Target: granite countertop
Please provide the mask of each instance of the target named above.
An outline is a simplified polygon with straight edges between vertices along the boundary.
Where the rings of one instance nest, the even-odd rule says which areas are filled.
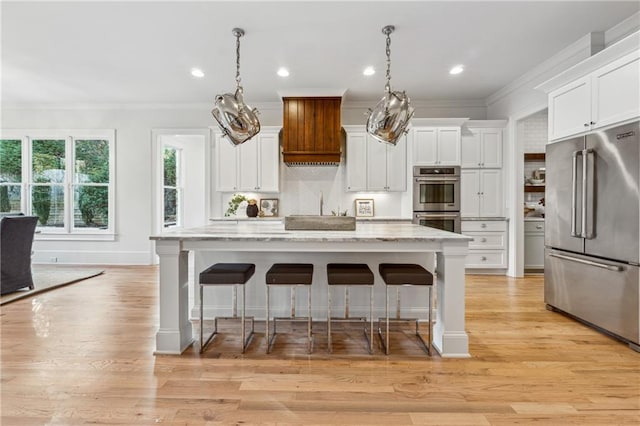
[[[461,220],[464,221],[508,221],[509,219],[505,217],[462,217]]]
[[[229,223],[221,222],[194,228],[184,229],[175,229],[159,234],[150,236],[150,240],[207,240],[230,241],[269,241],[316,242],[328,241],[337,242],[351,242],[418,241],[440,242],[449,241],[472,241],[471,237],[432,228],[406,223],[384,223],[366,222],[358,223],[355,231],[285,231],[283,222],[271,221],[229,221]]]

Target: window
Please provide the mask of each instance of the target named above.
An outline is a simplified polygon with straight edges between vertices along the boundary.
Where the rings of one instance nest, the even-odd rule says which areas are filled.
[[[165,146],[163,150],[163,190],[164,220],[163,224],[165,228],[173,226],[181,226],[181,212],[182,200],[181,181],[181,150],[174,147]]]
[[[39,240],[64,237],[93,239],[100,235],[114,237],[114,183],[115,135],[113,130],[56,130],[50,131],[38,130],[34,131],[12,131],[25,136],[11,138],[4,131],[0,143],[0,212],[21,212],[38,217]]]
[[[23,211],[22,200],[22,139],[4,139],[0,141],[0,212],[5,213],[17,213]]]

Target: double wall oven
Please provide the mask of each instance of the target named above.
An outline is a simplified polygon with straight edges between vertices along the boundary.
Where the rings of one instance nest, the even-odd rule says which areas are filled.
[[[414,166],[413,171],[413,223],[457,233],[461,233],[460,210],[460,166],[445,167],[423,166]]]

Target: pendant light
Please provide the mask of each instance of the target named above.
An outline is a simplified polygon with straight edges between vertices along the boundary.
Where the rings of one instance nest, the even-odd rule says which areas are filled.
[[[245,104],[243,97],[243,89],[240,83],[240,39],[244,34],[244,30],[237,28],[233,28],[232,33],[236,38],[236,90],[234,94],[228,93],[220,95],[216,95],[214,107],[211,112],[223,133],[234,145],[242,144],[260,132],[260,124],[257,117],[258,111]]]
[[[390,47],[391,43],[390,34],[396,29],[391,24],[382,28],[382,33],[386,35],[386,46],[387,66],[386,75],[385,94],[373,110],[369,109],[369,113],[366,126],[367,133],[376,139],[380,141],[395,145],[403,134],[407,132],[407,128],[415,110],[410,105],[410,100],[404,91],[392,91],[390,83],[391,77],[390,69],[391,65],[390,54],[391,54]]]

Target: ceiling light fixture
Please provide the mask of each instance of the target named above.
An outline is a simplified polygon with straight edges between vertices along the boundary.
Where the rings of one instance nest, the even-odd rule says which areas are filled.
[[[415,110],[410,105],[410,100],[404,91],[392,91],[390,83],[391,77],[390,66],[391,68],[390,49],[391,42],[390,35],[395,29],[391,24],[382,28],[382,33],[386,35],[386,46],[387,66],[386,75],[385,94],[373,110],[369,109],[369,113],[366,126],[367,133],[376,139],[380,141],[395,145],[403,134],[405,134],[411,118]]]
[[[282,67],[278,69],[277,74],[281,77],[288,77],[290,74],[287,68]]]
[[[374,67],[370,66],[369,66],[365,68],[363,72],[363,75],[368,76],[374,75],[375,74],[375,70]]]
[[[243,29],[237,28],[233,28],[232,33],[236,38],[236,90],[234,94],[228,93],[221,95],[216,95],[215,100],[214,107],[211,112],[225,136],[235,145],[242,144],[260,132],[260,124],[257,117],[258,111],[248,106],[243,99],[243,89],[240,83],[240,38],[245,34]]]
[[[192,68],[191,71],[191,75],[194,77],[200,78],[204,77],[205,74],[204,73],[201,69],[197,68]]]
[[[448,72],[453,75],[454,75],[462,73],[464,70],[464,69],[463,65],[456,65]]]

